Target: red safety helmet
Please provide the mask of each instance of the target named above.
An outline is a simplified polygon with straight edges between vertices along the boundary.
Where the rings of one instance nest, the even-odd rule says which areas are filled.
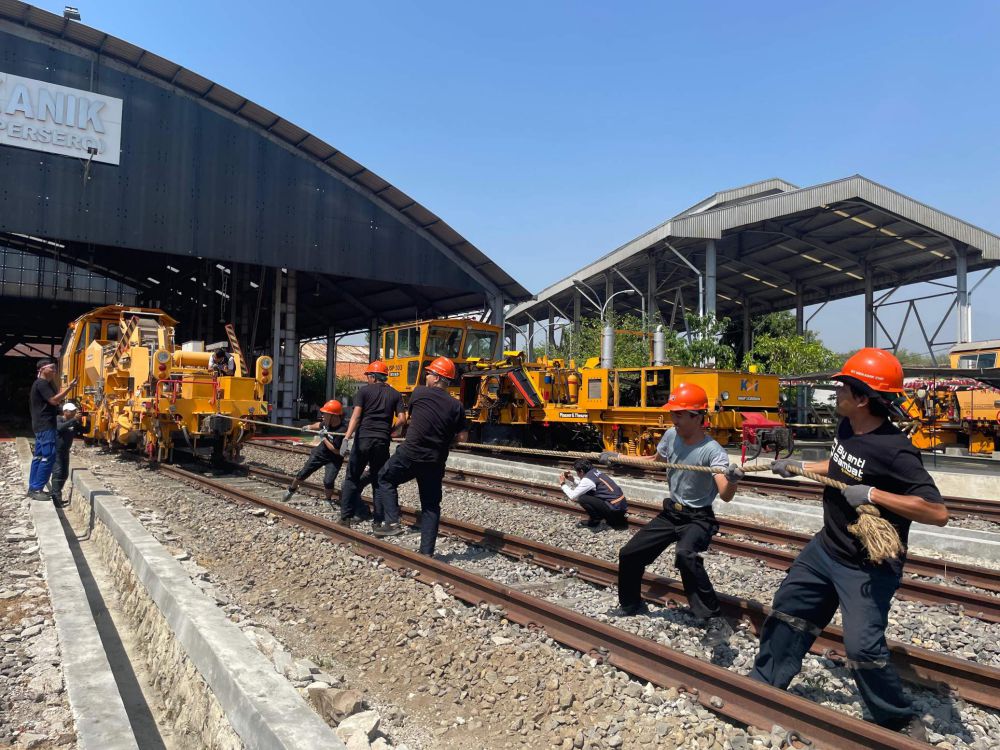
[[[320,412],[328,414],[339,415],[343,415],[343,408],[341,402],[338,400],[329,400],[320,408]]]
[[[662,408],[671,411],[708,411],[708,399],[706,391],[698,385],[690,383],[680,383],[671,393],[667,402]]]
[[[454,363],[451,359],[444,357],[438,357],[427,366],[427,370],[434,373],[438,376],[452,380],[456,377],[456,368]]]
[[[840,371],[831,378],[837,380],[850,379],[878,394],[897,394],[903,391],[903,369],[901,363],[891,352],[877,348],[867,347],[860,350],[845,361]]]
[[[382,360],[377,360],[370,363],[366,369],[364,374],[375,374],[388,375],[389,373],[387,365]]]

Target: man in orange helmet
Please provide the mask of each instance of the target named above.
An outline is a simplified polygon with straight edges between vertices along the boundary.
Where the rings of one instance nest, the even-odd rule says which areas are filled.
[[[892,598],[900,582],[905,559],[892,560],[876,565],[870,561],[860,541],[847,529],[858,519],[858,508],[871,503],[894,526],[905,548],[911,521],[945,526],[949,514],[933,481],[924,468],[918,450],[888,419],[903,388],[903,369],[891,352],[866,347],[848,359],[833,379],[840,382],[836,392],[838,414],[841,418],[828,460],[806,464],[788,459],[773,462],[772,471],[785,478],[791,477],[790,464],[850,485],[843,491],[826,486],[823,497],[824,526],[797,557],[775,595],[772,612],[762,628],[760,649],[751,677],[785,689],[801,668],[802,660],[818,634],[841,608],[847,661],[864,702],[876,723],[926,741],[926,731],[903,693],[899,677],[891,664],[885,634]]]
[[[464,442],[468,437],[466,417],[461,402],[448,393],[447,388],[457,375],[455,363],[445,357],[438,357],[426,367],[426,385],[415,388],[409,399],[409,424],[405,442],[400,446],[379,473],[375,487],[376,504],[384,509],[385,522],[373,532],[378,537],[394,536],[402,533],[399,518],[398,486],[413,479],[417,481],[421,506],[421,532],[420,553],[433,556],[440,519],[442,494],[442,482],[449,449],[453,442]]]
[[[401,429],[406,421],[402,396],[398,391],[387,383],[388,375],[387,365],[380,359],[369,364],[365,372],[367,384],[358,390],[349,425],[345,434],[345,440],[357,435],[350,452],[347,470],[341,493],[341,522],[348,524],[371,517],[361,497],[364,472],[367,467],[373,481],[389,457],[389,447],[393,430]],[[374,518],[376,525],[383,521],[383,513],[376,501]]]
[[[670,497],[664,500],[662,512],[639,531],[619,553],[619,600],[623,617],[647,612],[641,597],[641,582],[645,569],[671,544],[676,542],[675,558],[692,614],[703,621],[720,615],[720,604],[701,557],[719,528],[711,506],[718,494],[727,503],[733,498],[744,472],[730,461],[725,449],[705,432],[704,425],[709,400],[704,389],[695,384],[681,383],[672,391],[664,409],[669,411],[674,426],[663,434],[652,461],[722,468],[725,472],[713,474],[668,468]]]
[[[337,400],[329,400],[320,409],[321,421],[306,426],[306,430],[320,431],[320,442],[311,452],[303,468],[296,476],[283,498],[286,503],[297,490],[301,483],[319,469],[325,467],[324,486],[327,502],[332,504],[335,480],[344,460],[340,452],[344,436],[335,432],[342,426],[343,405]]]

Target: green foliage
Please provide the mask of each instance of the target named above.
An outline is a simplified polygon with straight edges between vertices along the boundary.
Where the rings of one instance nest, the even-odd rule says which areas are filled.
[[[745,370],[751,365],[756,365],[761,372],[782,375],[793,375],[837,369],[843,360],[841,356],[824,346],[816,335],[800,336],[795,334],[778,336],[771,333],[762,333],[754,338],[752,349],[744,357],[742,365]]]
[[[634,331],[638,333],[617,333],[615,345],[615,362],[617,367],[640,367],[647,366],[649,362],[649,346],[648,339],[642,335],[643,327],[641,319],[637,316],[628,314],[620,315],[614,314],[608,317],[611,324],[617,331]],[[574,359],[581,364],[589,358],[600,357],[602,322],[599,318],[581,318],[579,333],[573,332],[571,326],[565,329],[560,343],[555,349],[553,356],[568,360]],[[545,349],[536,342],[534,346],[536,357]]]
[[[326,381],[327,373],[325,360],[303,360],[301,371],[301,397],[304,403],[308,405],[326,403]],[[338,399],[346,398],[354,395],[361,383],[349,376],[341,375],[336,378],[336,391]]]
[[[326,384],[326,362],[321,360],[302,360],[300,392],[304,404],[325,404]]]
[[[667,332],[666,353],[668,363],[696,367],[714,367],[720,369],[733,369],[735,365],[735,354],[732,348],[723,342],[723,336],[729,327],[730,322],[728,318],[717,318],[712,314],[701,316],[687,312],[685,319],[688,331],[687,335],[672,331]]]

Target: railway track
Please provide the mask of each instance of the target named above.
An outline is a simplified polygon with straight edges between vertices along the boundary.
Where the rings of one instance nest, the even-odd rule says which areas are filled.
[[[820,501],[824,488],[817,484],[799,481],[792,481],[756,474],[741,480],[741,486],[746,489],[771,494],[779,494],[786,497]],[[1000,502],[953,496],[945,496],[944,501],[955,518],[974,517],[993,522],[1000,523]],[[604,469],[614,476],[623,476],[662,479],[663,469],[651,469],[647,470],[632,466],[614,465]],[[572,461],[549,458],[540,459],[529,454],[518,454],[517,460],[530,463],[543,463],[548,466],[557,467],[572,466]],[[309,452],[306,447],[287,444],[271,444],[265,441],[254,441],[252,444],[258,447],[287,452]],[[485,452],[462,449],[456,451],[480,456]]]
[[[611,562],[463,521],[441,516],[441,533],[464,541],[493,549],[502,554],[562,573],[570,572],[581,579],[602,587],[617,586],[618,566]],[[1000,710],[1000,670],[895,641],[888,641],[893,661],[906,681],[932,688],[948,687],[971,702]],[[674,579],[645,573],[642,586],[643,597],[648,601],[670,607],[687,601],[681,584]],[[758,602],[720,593],[720,602],[727,616],[748,620],[756,634],[770,612],[770,608]],[[813,645],[812,651],[840,663],[844,658],[843,630],[835,626],[827,626]],[[287,486],[292,477],[284,473],[256,467],[241,466],[247,473]],[[417,512],[404,507],[401,513],[406,524],[416,524]],[[323,491],[321,485],[306,481],[302,486],[320,495]]]
[[[604,661],[636,677],[662,687],[672,686],[685,692],[715,714],[742,725],[767,726],[777,723],[789,729],[789,746],[796,742],[834,750],[916,750],[927,746],[893,732],[737,674],[726,669],[680,653],[652,641],[453,566],[352,529],[322,517],[205,476],[171,465],[161,465],[158,470],[239,503],[265,508],[286,521],[355,547],[361,554],[377,558],[397,571],[427,584],[440,583],[454,596],[473,605],[486,603],[503,607],[507,619],[527,627],[540,627],[561,644]],[[995,682],[987,691],[1000,695],[1000,683]]]
[[[450,487],[483,493],[501,499],[517,501],[584,518],[587,514],[580,506],[566,502],[564,494],[558,487],[516,478],[503,477],[465,470],[448,468],[444,479]],[[780,570],[788,569],[796,557],[796,552],[744,542],[730,537],[744,536],[766,544],[802,547],[811,539],[811,535],[764,526],[737,519],[717,517],[723,536],[713,538],[713,548],[735,556],[759,559]],[[1000,599],[957,588],[904,578],[898,595],[905,599],[941,605],[960,604],[967,615],[993,622],[1000,622]],[[968,585],[1000,593],[1000,571],[914,555],[907,558],[906,571],[915,575]],[[661,511],[661,506],[629,501],[629,526],[639,528]],[[307,453],[297,446],[260,446],[283,452]]]

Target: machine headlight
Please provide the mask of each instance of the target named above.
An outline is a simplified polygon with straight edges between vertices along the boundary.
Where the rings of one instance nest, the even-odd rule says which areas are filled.
[[[928,394],[928,390],[925,388],[919,388],[916,392],[917,397],[920,399],[925,399]]]
[[[729,400],[731,394],[727,391],[723,391],[720,395],[722,400],[725,401]]]

